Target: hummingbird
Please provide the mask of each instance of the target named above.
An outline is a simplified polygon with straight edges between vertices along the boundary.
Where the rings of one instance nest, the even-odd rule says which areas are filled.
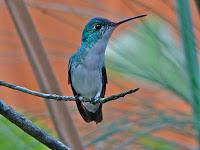
[[[92,101],[96,101],[99,98],[103,98],[105,94],[106,89],[106,85],[108,81],[106,72],[105,63],[105,51],[109,40],[114,30],[120,25],[131,20],[139,18],[146,16],[147,15],[140,15],[138,16],[132,17],[118,22],[114,22],[107,19],[98,17],[96,18],[92,18],[86,25],[82,33],[82,40],[80,48],[78,48],[77,52],[73,54],[70,58],[68,66],[68,84],[71,84],[72,91],[75,97],[80,97],[90,98],[91,102],[86,102],[76,101],[76,104],[82,118],[88,123],[93,121],[97,124],[103,120],[102,109],[102,104],[98,103],[95,104],[91,103]]]

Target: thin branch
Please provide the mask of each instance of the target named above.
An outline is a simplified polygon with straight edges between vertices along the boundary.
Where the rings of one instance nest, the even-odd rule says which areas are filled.
[[[35,91],[28,89],[24,87],[18,86],[4,81],[0,80],[0,86],[4,86],[15,90],[21,91],[21,92],[36,96],[51,100],[64,101],[76,101],[78,100],[82,102],[90,102],[94,104],[97,103],[106,103],[113,100],[116,100],[129,94],[135,93],[135,92],[139,90],[139,88],[129,90],[118,94],[112,95],[108,97],[104,98],[99,98],[94,100],[96,101],[93,101],[90,99],[82,97],[67,96],[63,96],[55,94],[48,94]]]
[[[9,106],[2,100],[0,100],[0,114],[2,115],[17,126],[22,129],[22,130],[36,139],[40,142],[44,144],[51,149],[62,150],[69,150],[71,149],[59,141],[55,139],[49,135],[44,131],[40,128],[35,125],[29,120],[20,114],[15,111],[14,109]]]

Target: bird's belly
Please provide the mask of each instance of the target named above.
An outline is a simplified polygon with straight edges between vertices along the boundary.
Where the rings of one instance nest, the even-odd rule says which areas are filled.
[[[81,65],[78,66],[72,70],[72,83],[74,88],[77,93],[84,97],[91,98],[92,98],[99,95],[101,91],[102,87],[102,82],[101,77],[102,79],[102,73],[101,75],[100,69],[96,69],[90,70]]]

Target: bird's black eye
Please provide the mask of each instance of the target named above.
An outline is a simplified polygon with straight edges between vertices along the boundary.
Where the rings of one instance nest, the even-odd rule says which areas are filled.
[[[99,30],[103,27],[102,26],[101,24],[97,24],[93,27],[97,30]]]

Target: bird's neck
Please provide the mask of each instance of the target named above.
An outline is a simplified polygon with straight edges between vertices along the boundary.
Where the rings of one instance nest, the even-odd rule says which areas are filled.
[[[105,56],[105,52],[108,42],[108,40],[106,39],[99,39],[99,40],[95,42],[97,43],[91,43],[91,45],[88,45],[88,42],[85,46],[83,42],[82,45],[80,49],[79,48],[79,53],[82,57],[82,61],[81,59],[82,64],[88,68],[89,69],[94,69],[101,68],[104,64]]]

